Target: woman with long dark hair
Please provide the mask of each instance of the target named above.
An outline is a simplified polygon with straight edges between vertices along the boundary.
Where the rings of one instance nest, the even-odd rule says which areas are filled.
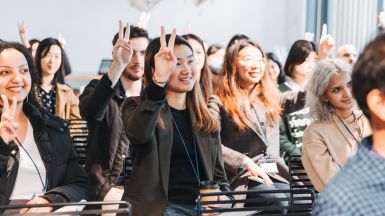
[[[129,98],[123,105],[123,118],[127,135],[133,147],[133,170],[123,196],[123,200],[129,200],[133,206],[133,215],[196,215],[195,208],[200,182],[206,180],[218,182],[221,190],[229,190],[223,164],[219,133],[219,122],[211,116],[201,92],[197,74],[193,51],[189,43],[181,37],[175,35],[175,29],[171,35],[166,36],[162,26],[161,37],[151,41],[146,50],[144,71],[145,70],[146,87],[142,96]]]
[[[193,51],[195,59],[197,66],[197,79],[199,82],[205,101],[208,102],[209,97],[213,94],[212,81],[211,79],[212,75],[207,63],[207,56],[204,47],[203,40],[197,36],[193,34],[187,34],[182,36],[183,38],[187,40],[193,49]]]
[[[79,105],[79,101],[70,87],[65,84],[64,77],[66,73],[64,52],[59,41],[53,38],[47,38],[41,41],[37,49],[35,59],[36,68],[39,75],[39,86],[32,90],[40,106],[45,110],[64,119],[80,119]]]

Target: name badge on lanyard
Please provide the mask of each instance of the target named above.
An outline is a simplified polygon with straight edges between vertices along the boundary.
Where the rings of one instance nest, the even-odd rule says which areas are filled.
[[[278,173],[278,170],[276,160],[272,158],[264,158],[266,159],[262,159],[260,164],[259,165],[261,168],[263,172],[268,173]]]

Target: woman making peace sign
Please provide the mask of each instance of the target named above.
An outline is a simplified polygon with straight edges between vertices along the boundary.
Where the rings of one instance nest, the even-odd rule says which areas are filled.
[[[0,42],[0,90],[2,111],[0,125],[0,204],[5,205],[9,203],[48,204],[47,203],[78,201],[82,199],[87,199],[89,186],[87,178],[77,159],[76,153],[72,144],[67,125],[63,120],[41,111],[30,93],[31,87],[37,85],[37,77],[29,51],[20,44],[7,42]],[[22,212],[50,212],[52,208],[29,208],[20,210]]]
[[[148,45],[145,55],[145,77],[147,85],[143,96],[127,99],[123,106],[123,118],[127,135],[133,145],[133,169],[130,180],[125,189],[123,199],[131,201],[134,215],[196,215],[194,209],[200,182],[204,180],[218,181],[221,189],[225,191],[229,189],[224,170],[219,134],[219,122],[212,118],[204,101],[199,84],[196,80],[196,64],[194,60],[193,51],[189,43],[173,31],[171,35],[166,36],[163,26],[161,32],[161,37],[155,39]]]

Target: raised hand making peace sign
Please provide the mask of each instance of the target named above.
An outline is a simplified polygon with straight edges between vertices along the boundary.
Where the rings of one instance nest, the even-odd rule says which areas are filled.
[[[0,124],[0,135],[4,142],[8,144],[10,143],[10,141],[14,140],[16,136],[15,127],[16,126],[15,119],[17,101],[16,97],[13,97],[11,106],[9,106],[9,103],[7,98],[5,95],[1,95],[2,103],[3,101],[3,106]]]
[[[155,70],[153,77],[154,82],[158,84],[158,85],[162,85],[164,86],[167,82],[170,76],[175,70],[177,62],[176,56],[175,55],[173,51],[176,34],[176,30],[174,28],[167,44],[166,40],[166,36],[164,27],[162,25],[161,29],[160,44],[161,46],[157,54],[154,56]]]
[[[123,25],[121,20],[119,20],[119,31],[118,35],[119,35],[118,39],[113,48],[113,62],[111,66],[111,68],[108,74],[109,77],[112,82],[112,87],[116,84],[125,68],[131,60],[133,53],[132,45],[132,41],[130,39],[130,27],[128,23],[126,24],[126,28],[124,33]]]

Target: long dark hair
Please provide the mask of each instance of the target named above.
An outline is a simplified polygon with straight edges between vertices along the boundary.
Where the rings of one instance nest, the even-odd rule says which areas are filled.
[[[40,42],[38,47],[36,53],[35,57],[36,69],[41,79],[42,75],[42,72],[41,61],[48,53],[52,45],[58,45],[61,51],[61,58],[62,60],[59,69],[55,73],[54,77],[51,84],[56,85],[57,83],[61,84],[65,84],[64,77],[65,73],[66,74],[65,70],[63,53],[64,53],[63,49],[60,43],[57,39],[53,38],[47,38]],[[41,80],[39,80],[39,84],[41,84]]]
[[[291,77],[293,76],[293,71],[295,66],[304,62],[311,52],[318,52],[314,43],[306,40],[298,40],[294,42],[294,43],[291,47],[287,58],[284,67],[285,74]]]
[[[216,119],[212,118],[205,101],[203,97],[199,82],[195,82],[193,89],[186,94],[186,105],[192,115],[192,120],[195,124],[193,126],[196,131],[202,131],[207,133],[211,132],[215,132],[219,130],[219,123]],[[159,51],[160,47],[160,38],[154,38],[149,44],[147,48],[145,53],[144,72],[146,87],[152,79],[153,73],[155,69],[154,56]],[[188,47],[193,54],[193,49],[187,41],[180,36],[177,35],[175,39],[175,46],[184,45]],[[169,42],[170,35],[166,35],[166,41]],[[161,117],[157,120],[162,124],[163,121]]]
[[[201,71],[199,72],[201,73],[199,82],[202,92],[204,96],[205,101],[208,102],[209,97],[213,94],[213,89],[211,79],[211,72],[208,66],[207,61],[207,55],[204,46],[203,40],[201,39],[197,36],[193,34],[186,34],[182,36],[182,37],[187,40],[190,39],[197,41],[202,47],[204,52],[205,58],[203,67]]]

